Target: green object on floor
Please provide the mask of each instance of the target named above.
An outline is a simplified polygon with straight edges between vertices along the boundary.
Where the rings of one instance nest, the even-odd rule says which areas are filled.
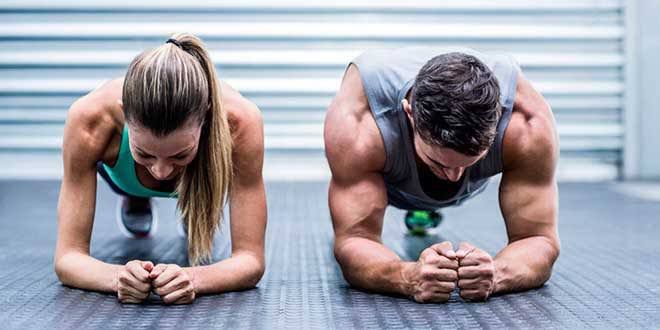
[[[415,210],[406,212],[405,221],[406,226],[411,234],[415,235],[420,236],[426,235],[428,229],[434,228],[438,226],[442,219],[442,216],[438,212],[432,211]]]

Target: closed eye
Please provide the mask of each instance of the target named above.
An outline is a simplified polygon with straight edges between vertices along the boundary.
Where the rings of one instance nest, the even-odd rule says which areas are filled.
[[[142,153],[138,153],[138,156],[145,159],[151,159],[156,157],[149,155]]]

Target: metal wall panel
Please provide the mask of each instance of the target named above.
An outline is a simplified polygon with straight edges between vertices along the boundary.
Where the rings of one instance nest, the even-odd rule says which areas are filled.
[[[560,177],[566,179],[611,179],[619,177],[624,133],[622,122],[624,83],[624,5],[619,1],[577,0],[547,1],[456,1],[449,3],[437,1],[343,1],[332,3],[325,1],[224,1],[216,3],[196,0],[146,2],[124,1],[45,1],[26,0],[0,2],[0,161],[37,159],[43,163],[49,154],[59,163],[62,129],[68,106],[76,99],[108,79],[122,76],[129,61],[142,50],[160,45],[172,32],[192,32],[203,38],[209,47],[221,77],[258,104],[265,116],[267,159],[312,161],[319,165],[323,156],[322,125],[325,110],[337,88],[346,63],[364,49],[412,45],[461,45],[484,51],[508,51],[520,62],[526,75],[547,98],[556,116],[561,142]]]

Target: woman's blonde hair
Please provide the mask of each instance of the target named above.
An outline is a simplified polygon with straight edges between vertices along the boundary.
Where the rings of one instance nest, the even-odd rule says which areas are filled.
[[[202,127],[197,154],[193,161],[186,166],[176,188],[179,198],[177,206],[181,212],[182,220],[188,231],[188,258],[191,265],[197,265],[210,260],[214,235],[219,228],[223,217],[223,211],[232,182],[232,141],[227,116],[222,106],[220,86],[214,66],[201,40],[196,36],[189,34],[173,34],[166,43],[154,49],[143,52],[132,61],[128,68],[123,87],[124,112],[127,123],[136,123],[148,129],[156,136],[164,136],[185,124],[190,119],[196,120]]]

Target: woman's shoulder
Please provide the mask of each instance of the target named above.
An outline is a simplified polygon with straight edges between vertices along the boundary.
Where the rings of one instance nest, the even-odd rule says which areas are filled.
[[[227,116],[235,143],[240,141],[245,138],[249,137],[254,140],[254,135],[263,135],[263,120],[261,112],[257,105],[243,96],[235,89],[226,83],[221,81],[222,103]]]
[[[76,100],[70,107],[67,113],[64,136],[63,148],[72,148],[86,151],[104,158],[104,152],[108,147],[116,136],[121,133],[124,121],[123,114],[120,106],[122,79],[115,79],[104,83],[94,90]]]

